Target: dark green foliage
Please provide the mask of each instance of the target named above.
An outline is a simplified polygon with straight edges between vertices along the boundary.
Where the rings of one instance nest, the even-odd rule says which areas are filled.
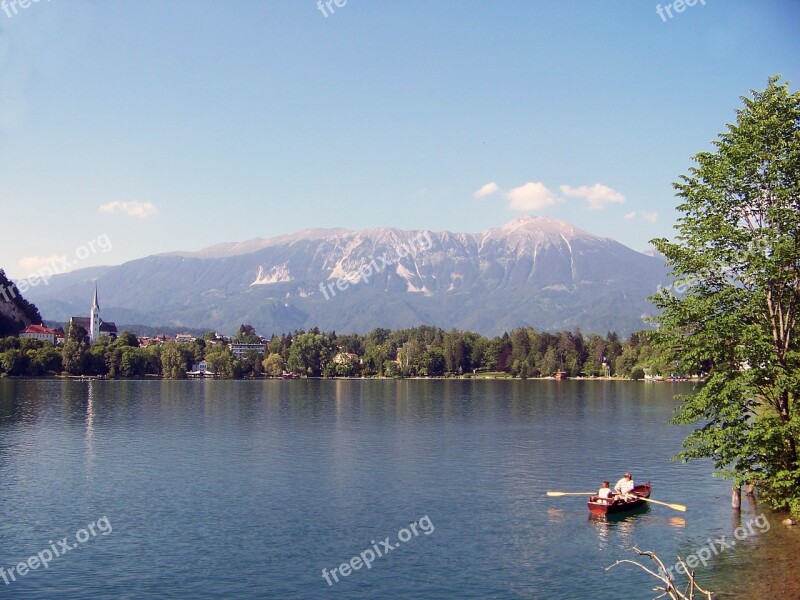
[[[737,114],[737,120],[715,141],[715,152],[702,152],[695,156],[696,166],[674,186],[682,200],[676,241],[654,240],[658,250],[668,257],[677,285],[658,294],[653,300],[662,311],[657,342],[671,364],[682,370],[710,370],[709,376],[694,394],[685,396],[675,423],[701,425],[687,438],[681,459],[711,458],[723,475],[741,483],[757,483],[776,507],[787,506],[800,513],[800,469],[797,446],[800,439],[800,420],[796,404],[800,396],[800,325],[797,312],[800,305],[800,93],[791,94],[787,86],[773,77],[764,91],[753,91]]]
[[[594,335],[585,340],[579,331],[552,334],[522,327],[516,329],[509,335],[488,339],[473,332],[423,326],[416,328],[396,331],[377,329],[366,335],[327,333],[314,329],[308,332],[298,331],[270,339],[264,356],[253,352],[235,360],[226,343],[212,343],[216,336],[209,333],[206,340],[139,347],[137,337],[124,331],[115,339],[103,337],[90,347],[84,328],[76,327],[67,333],[65,344],[39,356],[40,342],[12,337],[0,338],[0,360],[7,351],[20,348],[28,362],[19,363],[16,353],[7,359],[16,374],[40,375],[63,370],[74,375],[100,375],[112,378],[158,375],[168,378],[184,378],[195,363],[205,359],[210,371],[223,378],[237,377],[280,376],[285,369],[301,375],[329,377],[414,376],[447,377],[499,370],[524,379],[552,375],[558,370],[566,370],[572,375],[586,374],[595,376],[614,374],[614,367],[608,362],[609,348],[616,344],[622,353],[635,353],[630,368],[617,374],[627,377],[634,363],[646,360],[652,352],[648,337],[640,335],[634,350],[619,342],[614,333],[604,338]],[[238,339],[259,339],[253,330],[245,326]]]
[[[86,373],[88,344],[86,331],[82,326],[72,325],[67,329],[62,350],[62,358],[64,370],[73,375],[81,375]],[[94,364],[89,367],[89,372],[93,371]]]
[[[260,338],[261,337],[257,335],[254,328],[250,325],[242,324],[235,337],[233,341],[237,343],[243,343],[252,344],[261,342]]]

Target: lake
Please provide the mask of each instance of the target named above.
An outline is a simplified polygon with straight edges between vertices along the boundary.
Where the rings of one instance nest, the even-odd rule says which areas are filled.
[[[0,383],[0,558],[8,583],[0,578],[2,598],[549,598],[650,598],[655,580],[628,564],[604,570],[618,559],[635,558],[631,546],[655,551],[671,566],[679,555],[713,556],[696,570],[703,586],[742,594],[742,569],[774,533],[754,526],[762,510],[746,500],[739,520],[730,509],[730,485],[713,477],[710,463],[672,463],[687,429],[665,425],[676,405],[672,394],[691,390],[691,385],[619,381],[395,380],[206,381],[92,381],[3,379]],[[653,498],[687,505],[686,514],[659,505],[617,520],[591,519],[583,497],[546,498],[546,490],[590,492],[606,478],[613,483],[628,469],[637,482],[652,481]],[[737,544],[721,548],[715,540],[723,536]]]

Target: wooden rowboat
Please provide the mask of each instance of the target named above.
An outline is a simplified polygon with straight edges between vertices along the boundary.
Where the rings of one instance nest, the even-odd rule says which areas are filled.
[[[640,498],[649,498],[652,486],[649,482],[644,484],[636,485],[633,489],[631,493],[633,497],[627,500],[620,498],[608,500],[602,499],[597,496],[590,496],[587,506],[592,514],[605,515],[618,513],[633,510],[641,507],[647,503]]]

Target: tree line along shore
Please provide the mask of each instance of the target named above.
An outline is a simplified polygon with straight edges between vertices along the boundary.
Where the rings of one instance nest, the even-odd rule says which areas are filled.
[[[376,328],[365,335],[303,330],[266,339],[258,336],[251,326],[244,324],[230,340],[212,332],[199,337],[144,346],[134,334],[123,331],[116,339],[105,337],[90,345],[85,330],[79,326],[68,327],[62,344],[54,345],[48,342],[11,336],[0,338],[0,376],[46,376],[61,375],[121,378],[160,377],[178,380],[196,374],[220,378],[285,377],[477,377],[490,375],[523,379],[559,375],[565,377],[614,377],[638,379],[653,376],[701,372],[703,364],[681,366],[666,360],[651,342],[651,332],[639,332],[622,341],[616,333],[583,335],[580,330],[550,333],[523,326],[492,339],[473,332],[427,326],[398,330]]]

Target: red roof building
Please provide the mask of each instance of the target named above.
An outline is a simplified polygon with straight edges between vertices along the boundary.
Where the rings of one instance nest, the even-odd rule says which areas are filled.
[[[58,333],[56,330],[50,329],[41,325],[32,325],[27,326],[26,329],[19,333],[19,337],[22,338],[36,339],[42,341],[46,341],[55,344]]]

